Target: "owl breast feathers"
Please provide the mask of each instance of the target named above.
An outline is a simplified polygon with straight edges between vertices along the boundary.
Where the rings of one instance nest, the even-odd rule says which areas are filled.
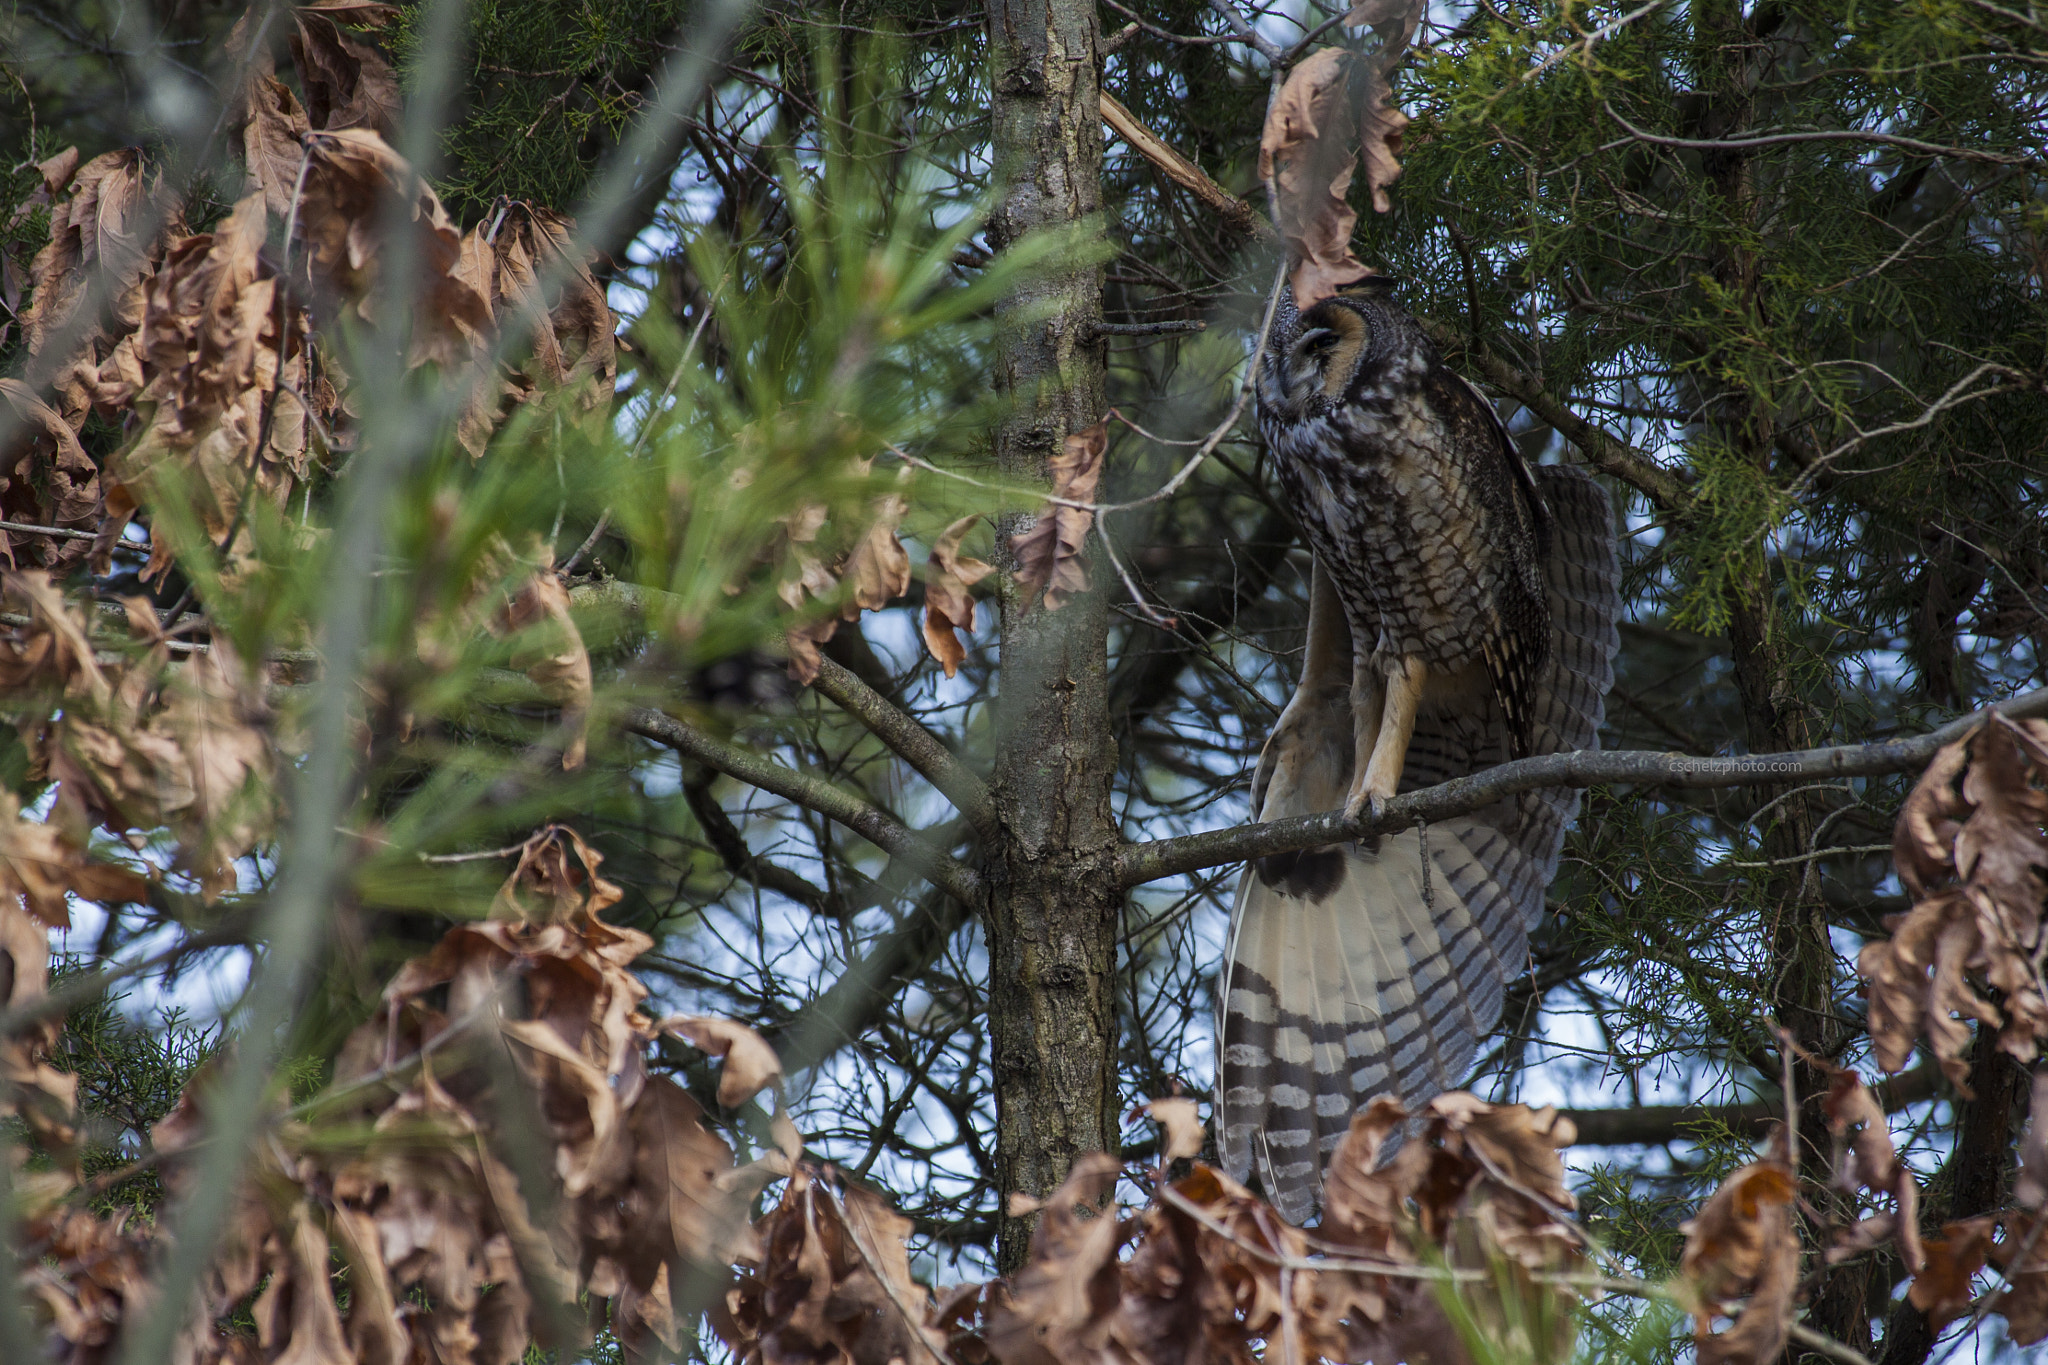
[[[1316,559],[1302,678],[1260,756],[1252,803],[1261,820],[1376,803],[1520,756],[1595,747],[1618,639],[1616,540],[1606,493],[1581,470],[1527,467],[1484,396],[1443,365],[1420,328],[1375,288],[1344,293],[1299,313],[1283,299],[1258,374],[1259,421],[1284,490]],[[1219,1121],[1225,1165],[1241,1179],[1255,1173],[1285,1214],[1302,1221],[1317,1207],[1320,1168],[1357,1108],[1381,1093],[1415,1104],[1459,1082],[1523,961],[1579,797],[1567,788],[1510,796],[1473,814],[1357,844],[1268,858],[1242,875],[1219,990]]]

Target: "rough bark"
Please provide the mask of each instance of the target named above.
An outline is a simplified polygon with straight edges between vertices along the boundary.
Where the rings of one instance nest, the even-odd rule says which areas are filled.
[[[1005,594],[992,794],[997,828],[988,846],[989,1005],[997,1121],[998,1265],[1007,1271],[1023,1264],[1031,1222],[1007,1215],[1010,1194],[1048,1195],[1081,1153],[1116,1149],[1114,950],[1121,890],[1111,796],[1116,764],[1107,700],[1107,612],[1099,593],[1087,593],[1051,612]],[[1099,217],[1103,139],[1099,117],[1099,34],[1095,6],[1082,0],[997,0],[989,6],[993,136],[1001,196],[989,232],[996,246]],[[1099,266],[1076,257],[1032,276],[1003,303],[997,384],[1013,405],[993,436],[996,461],[1010,482],[1043,481],[1046,460],[1069,434],[1098,420],[1105,406]]]

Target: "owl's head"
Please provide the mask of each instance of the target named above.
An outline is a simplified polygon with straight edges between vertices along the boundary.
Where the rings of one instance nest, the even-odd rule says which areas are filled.
[[[1386,296],[1391,281],[1374,276],[1297,313],[1285,296],[1269,337],[1260,387],[1260,401],[1270,415],[1290,420],[1316,414],[1344,404],[1386,402],[1419,386],[1428,369],[1430,349],[1419,327]]]

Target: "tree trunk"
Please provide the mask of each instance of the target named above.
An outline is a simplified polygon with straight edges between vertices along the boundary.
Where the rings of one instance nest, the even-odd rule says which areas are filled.
[[[1085,593],[1053,612],[1005,593],[1002,606],[1001,683],[992,789],[1000,828],[987,857],[990,1026],[997,1116],[998,1266],[1007,1271],[1023,1264],[1031,1223],[1008,1215],[1012,1192],[1044,1196],[1058,1185],[1077,1155],[1116,1148],[1116,1022],[1112,979],[1118,915],[1123,897],[1114,871],[1118,837],[1110,798],[1117,757],[1107,706],[1107,618],[1100,592]],[[1086,0],[997,0],[989,6],[993,136],[1001,196],[988,234],[996,246],[1099,216],[1102,146],[1096,6]],[[1012,405],[994,435],[995,458],[1007,481],[1037,483],[1066,436],[1100,419],[1106,402],[1100,341],[1102,273],[1090,256],[1036,271],[1002,305],[997,386]],[[998,541],[1001,559],[1020,519],[1007,517]]]

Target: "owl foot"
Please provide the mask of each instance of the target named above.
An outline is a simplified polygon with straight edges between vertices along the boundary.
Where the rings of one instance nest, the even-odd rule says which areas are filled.
[[[1376,824],[1384,817],[1387,796],[1368,787],[1355,793],[1348,799],[1344,809],[1344,815],[1347,820],[1355,820],[1362,814],[1369,812],[1371,818]]]

